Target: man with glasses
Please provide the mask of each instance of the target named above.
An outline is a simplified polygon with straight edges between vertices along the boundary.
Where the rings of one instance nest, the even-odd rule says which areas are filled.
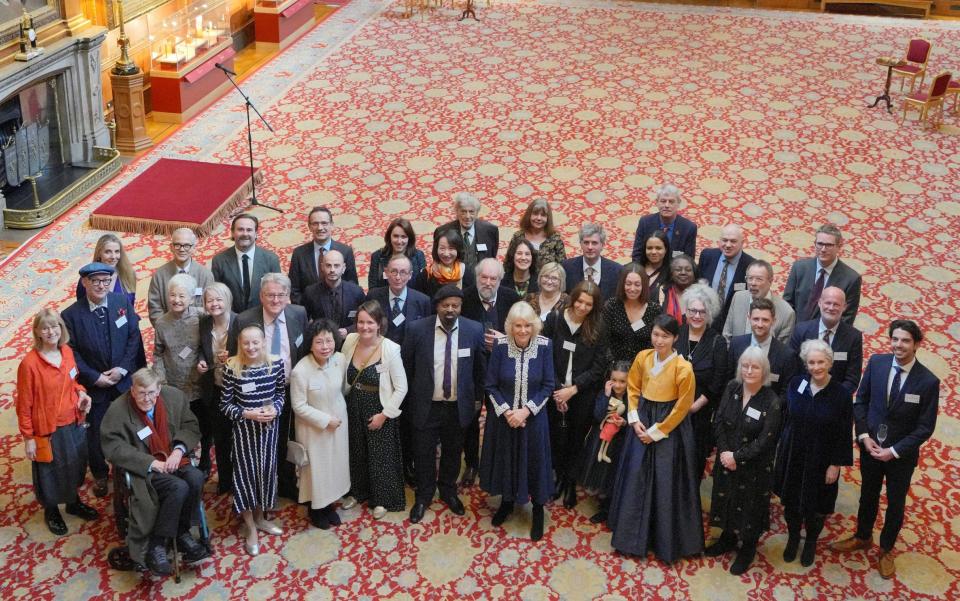
[[[131,388],[130,374],[144,366],[137,360],[144,354],[138,322],[139,318],[125,294],[109,292],[114,267],[94,261],[79,270],[85,289],[85,297],[75,302],[63,312],[62,316],[70,335],[69,343],[75,355],[78,370],[77,379],[87,390],[92,402],[87,418],[87,439],[90,470],[95,479],[94,494],[98,497],[107,496],[109,468],[104,458],[100,442],[100,425],[112,401]]]
[[[238,335],[245,327],[254,326],[262,328],[265,334],[265,346],[268,353],[282,358],[286,385],[286,401],[278,421],[279,432],[278,441],[278,457],[286,457],[287,442],[293,434],[293,429],[289,392],[289,378],[292,369],[309,350],[310,341],[305,340],[308,321],[304,307],[290,303],[290,279],[283,273],[268,273],[261,278],[259,298],[260,304],[238,315],[231,325],[228,337],[228,350],[231,356],[238,352]],[[278,494],[293,500],[298,501],[297,479],[293,465],[286,461],[278,461]]]
[[[746,334],[751,332],[751,326],[749,317],[750,305],[753,300],[764,298],[771,300],[774,304],[776,317],[773,327],[773,334],[777,339],[786,344],[790,340],[795,324],[795,314],[791,306],[778,295],[771,292],[774,274],[772,265],[768,262],[763,260],[755,260],[747,266],[746,277],[747,290],[738,291],[734,293],[727,318],[724,324],[722,332],[728,343],[734,336]]]
[[[302,289],[301,301],[311,321],[322,318],[330,319],[339,326],[341,336],[345,336],[353,328],[357,310],[364,301],[365,295],[362,289],[355,283],[343,280],[345,265],[344,257],[339,251],[331,250],[323,254],[322,263],[323,279]]]
[[[173,256],[172,260],[164,264],[156,270],[151,278],[148,295],[148,314],[151,324],[155,324],[156,320],[168,310],[166,297],[167,293],[167,284],[172,277],[181,273],[185,273],[193,277],[198,284],[193,292],[193,305],[202,310],[203,304],[202,292],[205,287],[215,281],[212,272],[201,264],[192,259],[197,246],[197,237],[190,228],[177,228],[172,234],[170,248]]]
[[[291,257],[289,275],[291,282],[291,301],[296,304],[303,304],[301,296],[303,292],[309,285],[317,283],[323,279],[322,266],[322,258],[329,250],[338,251],[342,256],[344,263],[343,279],[358,285],[358,281],[353,250],[350,246],[333,240],[334,222],[331,211],[325,205],[311,208],[307,219],[311,240],[295,248]]]
[[[860,274],[839,259],[842,243],[842,232],[834,224],[824,224],[815,231],[815,257],[799,259],[791,267],[783,297],[794,308],[798,322],[816,319],[820,317],[819,300],[824,289],[828,286],[840,288],[844,292],[847,304],[842,317],[844,322],[853,325],[859,306],[862,281]]]
[[[657,191],[656,198],[657,212],[646,215],[639,220],[635,236],[632,253],[632,261],[639,263],[644,253],[643,243],[650,234],[658,229],[665,232],[669,241],[673,256],[685,254],[692,258],[696,256],[695,252],[698,226],[693,222],[677,213],[682,204],[679,188],[669,183],[664,185]]]

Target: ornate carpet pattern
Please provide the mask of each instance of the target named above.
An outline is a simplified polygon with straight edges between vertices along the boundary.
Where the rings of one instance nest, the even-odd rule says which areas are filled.
[[[894,316],[915,316],[929,334],[919,356],[943,381],[940,417],[934,439],[926,445],[911,489],[895,581],[883,581],[873,567],[874,553],[840,557],[824,550],[810,569],[780,560],[786,530],[776,501],[772,534],[763,539],[755,566],[740,579],[726,573],[731,558],[686,560],[672,566],[610,554],[610,533],[587,520],[596,507],[588,500],[572,510],[549,506],[545,540],[534,546],[528,542],[529,515],[510,520],[505,531],[490,526],[491,501],[475,487],[463,495],[469,514],[459,519],[437,503],[415,527],[400,512],[378,522],[356,509],[344,513],[346,524],[333,532],[311,529],[299,508],[284,506],[284,536],[265,538],[265,552],[248,559],[231,526],[228,499],[205,495],[217,556],[179,584],[110,571],[104,557],[119,540],[111,518],[84,525],[67,515],[70,535],[56,539],[47,532],[35,501],[12,406],[16,365],[30,343],[28,316],[41,306],[69,304],[79,266],[88,261],[99,232],[85,226],[90,210],[161,157],[241,163],[246,154],[243,103],[230,94],[38,236],[0,267],[0,589],[4,599],[176,598],[383,599],[519,598],[524,599],[948,599],[960,597],[960,418],[956,388],[960,263],[955,232],[960,228],[960,118],[948,115],[946,128],[937,133],[866,106],[884,83],[875,56],[902,54],[910,36],[921,34],[935,44],[929,71],[960,70],[960,29],[949,23],[605,2],[480,3],[480,22],[458,22],[450,9],[403,21],[388,3],[355,0],[242,83],[277,131],[274,135],[255,125],[256,149],[265,177],[260,200],[287,211],[281,215],[260,209],[262,242],[287,260],[290,248],[306,239],[305,207],[324,203],[334,208],[339,238],[353,243],[361,258],[378,246],[388,220],[406,214],[422,234],[449,218],[452,192],[475,190],[485,202],[483,216],[499,224],[507,240],[528,200],[542,194],[552,202],[570,251],[581,221],[603,222],[610,234],[606,255],[622,260],[628,256],[637,217],[648,210],[655,185],[671,180],[685,192],[686,214],[701,225],[699,246],[712,245],[726,221],[745,224],[749,252],[773,262],[781,290],[791,261],[812,253],[812,228],[827,219],[842,225],[847,239],[843,257],[864,275],[864,298],[857,324],[866,334],[867,355],[887,350],[884,326]],[[138,309],[144,314],[148,275],[167,260],[166,239],[124,235],[125,244],[140,276]],[[825,542],[853,529],[859,493],[858,471],[844,470],[837,513],[828,520]],[[198,258],[206,262],[228,241],[222,228],[200,244]],[[706,510],[711,490],[707,479],[702,492]]]

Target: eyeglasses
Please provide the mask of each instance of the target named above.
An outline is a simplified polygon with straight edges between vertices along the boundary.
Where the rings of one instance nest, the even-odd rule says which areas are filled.
[[[542,275],[540,279],[548,281],[555,281],[559,282],[560,280],[559,276],[553,275]]]
[[[687,313],[694,316],[705,316],[708,312],[705,310],[694,309],[692,308],[687,308]]]
[[[272,293],[270,294],[265,294],[266,298],[270,300],[281,300],[287,297],[289,293]]]
[[[89,279],[91,285],[100,287],[107,286],[112,282],[112,278],[98,278],[94,279]]]
[[[194,245],[190,243],[171,243],[171,247],[175,250],[191,250]]]
[[[827,249],[836,247],[837,245],[836,243],[832,243],[822,242],[817,241],[816,243],[815,241],[815,247],[819,249]]]

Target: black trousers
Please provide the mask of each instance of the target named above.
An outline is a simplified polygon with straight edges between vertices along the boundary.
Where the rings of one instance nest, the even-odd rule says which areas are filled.
[[[879,498],[884,479],[886,477],[887,508],[879,542],[882,550],[887,551],[892,550],[903,523],[906,498],[916,463],[916,458],[893,459],[887,462],[882,462],[875,459],[861,447],[860,455],[862,484],[859,504],[857,537],[864,540],[872,538],[873,530],[879,508]]]
[[[298,489],[298,483],[295,468],[292,463],[286,461],[287,453],[287,441],[295,437],[294,432],[294,419],[290,402],[290,391],[288,386],[285,391],[285,402],[278,421],[279,430],[277,440],[277,489],[278,495],[297,502],[299,498]]]
[[[232,493],[233,489],[232,483],[233,475],[232,444],[233,423],[218,409],[219,402],[223,389],[215,386],[214,398],[210,400],[211,406],[217,408],[214,412],[212,423],[213,427],[213,436],[218,478],[218,494],[227,494]]]
[[[460,468],[460,458],[463,447],[464,431],[460,426],[457,402],[435,401],[431,404],[427,422],[415,432],[416,458],[415,462],[417,477],[416,502],[429,505],[438,486],[441,497],[448,498],[456,495],[456,481]],[[441,449],[439,469],[439,476],[436,466],[436,451],[438,441]]]
[[[196,515],[199,505],[199,497],[205,479],[202,472],[191,465],[185,465],[176,472],[169,474],[156,472],[149,474],[150,482],[158,496],[159,507],[152,535],[156,537],[171,538],[189,530],[192,518]]]
[[[464,460],[467,467],[477,469],[479,468],[480,452],[480,430],[479,421],[481,414],[481,410],[477,410],[469,425],[464,430],[464,437],[463,444]]]
[[[198,468],[202,471],[209,471],[211,467],[211,461],[210,452],[213,445],[213,439],[214,423],[216,419],[215,413],[219,413],[212,404],[212,402],[205,399],[196,399],[190,402],[190,409],[197,418],[201,434],[200,439],[201,447],[201,451]]]
[[[112,402],[93,402],[91,406],[90,410],[87,416],[87,422],[89,426],[86,430],[88,459],[90,472],[97,479],[106,478],[109,474],[109,467],[105,459],[100,442],[100,429],[103,418],[110,406]]]

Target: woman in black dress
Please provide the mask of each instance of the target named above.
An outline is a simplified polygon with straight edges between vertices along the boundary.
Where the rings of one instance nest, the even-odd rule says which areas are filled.
[[[228,358],[227,339],[231,325],[236,316],[232,311],[232,295],[226,284],[214,282],[203,289],[204,314],[199,318],[199,359],[197,368],[201,375],[199,382],[202,399],[212,407],[217,408],[222,395],[224,366]],[[232,478],[233,474],[232,445],[233,424],[223,413],[218,410],[213,412],[213,422],[212,426],[218,479],[217,494],[227,494],[233,491]],[[204,464],[201,459],[200,469],[204,470]]]
[[[794,561],[798,550],[801,528],[805,526],[806,536],[800,564],[807,567],[814,563],[817,539],[823,528],[826,515],[834,512],[841,466],[852,465],[852,395],[840,382],[832,379],[830,373],[833,362],[833,351],[824,341],[815,339],[806,341],[801,345],[800,356],[808,373],[793,378],[787,387],[786,418],[777,453],[774,492],[781,500],[788,529],[788,541],[783,554],[784,562]]]
[[[599,286],[589,281],[578,283],[570,293],[570,304],[562,313],[549,315],[543,333],[553,344],[553,361],[557,387],[548,406],[553,464],[557,482],[555,497],[563,497],[564,507],[571,508],[576,505],[576,459],[589,429],[592,406],[600,387],[605,369],[605,354],[602,345],[602,326]]]
[[[769,510],[773,463],[782,419],[780,398],[767,384],[770,373],[769,362],[760,347],[748,347],[740,357],[735,379],[727,385],[714,420],[714,429],[718,450],[718,458],[713,471],[714,479],[711,508],[711,525],[722,530],[720,539],[704,551],[707,556],[716,557],[735,549],[739,538],[741,544],[730,570],[733,575],[743,574],[753,561],[760,535],[769,528]]]
[[[661,307],[655,302],[649,302],[649,289],[647,277],[643,267],[637,263],[629,263],[622,268],[614,297],[607,300],[603,312],[608,362],[623,361],[632,362],[640,350],[651,348],[651,332],[654,319],[661,314]]]
[[[697,456],[697,473],[702,479],[707,458],[713,448],[712,419],[728,377],[728,353],[726,341],[716,330],[709,327],[720,311],[720,302],[715,290],[700,282],[689,287],[681,298],[680,303],[687,322],[681,327],[674,349],[693,365],[696,382],[694,402],[690,409]]]
[[[643,242],[643,251],[640,262],[644,269],[648,279],[649,290],[659,289],[669,278],[669,267],[671,255],[670,243],[666,233],[659,229],[649,233]]]
[[[537,281],[537,252],[532,243],[524,238],[514,238],[509,247],[504,261],[505,275],[500,285],[515,289],[521,300],[529,294],[536,293],[539,289]]]

